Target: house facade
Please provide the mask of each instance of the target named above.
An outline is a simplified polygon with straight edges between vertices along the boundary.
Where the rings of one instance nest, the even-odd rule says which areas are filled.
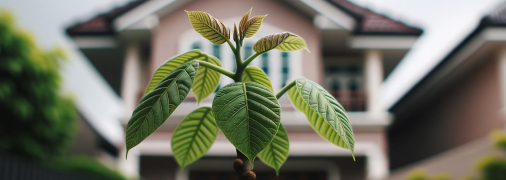
[[[289,157],[280,171],[280,179],[290,179],[297,177],[304,179],[385,179],[389,176],[389,161],[386,129],[392,120],[392,116],[380,102],[380,84],[409,50],[422,31],[393,20],[347,1],[338,0],[330,1],[261,0],[257,1],[203,0],[153,1],[135,1],[69,27],[67,33],[125,103],[125,113],[122,122],[125,127],[133,110],[144,93],[151,76],[158,67],[173,57],[193,49],[197,49],[219,58],[226,69],[234,71],[233,54],[226,45],[213,45],[194,31],[184,10],[207,12],[231,27],[236,22],[253,6],[253,15],[267,15],[259,31],[252,38],[244,40],[243,58],[253,54],[252,46],[259,38],[271,34],[289,31],[304,38],[311,53],[305,51],[285,52],[274,50],[260,56],[251,64],[262,69],[270,78],[275,92],[295,78],[303,76],[320,84],[330,92],[345,108],[355,135],[355,162],[348,150],[337,147],[326,141],[313,131],[304,115],[292,106],[286,95],[279,100],[282,107],[281,121],[287,131],[290,141]],[[153,179],[229,179],[234,176],[232,163],[236,155],[235,149],[221,132],[205,157],[181,170],[172,156],[170,139],[175,128],[186,115],[199,106],[191,93],[160,128],[140,144],[129,151],[127,160],[120,158],[116,165],[120,171],[132,178]],[[275,171],[258,161],[254,167],[258,179],[276,179]],[[213,95],[202,101],[201,106],[211,106]],[[223,75],[219,88],[233,81]],[[121,156],[126,152],[126,148],[120,148]]]
[[[475,166],[476,161],[488,154],[496,153],[489,135],[492,130],[505,130],[506,80],[506,20],[506,4],[501,4],[495,10],[481,20],[478,26],[435,67],[390,108],[396,117],[388,132],[390,165],[392,170],[391,179],[405,179],[408,174],[415,169],[425,169],[429,174],[444,173],[449,175],[454,179],[461,179],[465,177],[478,175]]]

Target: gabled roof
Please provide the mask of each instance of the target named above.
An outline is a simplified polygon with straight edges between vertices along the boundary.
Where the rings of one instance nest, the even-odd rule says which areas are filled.
[[[484,29],[491,27],[506,27],[506,3],[503,3],[488,15],[482,18],[478,26],[465,38],[451,51],[437,65],[419,81],[388,109],[394,111],[402,107],[406,107],[403,105],[408,101],[410,101],[410,97],[414,96],[418,93],[419,89],[425,85],[430,81],[436,78],[437,74],[447,67],[457,54],[461,52],[470,42],[474,40],[476,36],[480,35]]]
[[[98,15],[91,19],[87,21],[78,23],[66,29],[67,34],[71,36],[88,35],[109,35],[114,33],[114,29],[112,25],[114,20],[121,15],[131,10],[145,2],[148,0],[137,0],[128,3],[125,5],[115,8],[108,12]]]
[[[373,12],[368,9],[360,7],[346,0],[330,0],[331,3],[337,8],[343,11],[354,18],[357,22],[354,31],[357,34],[380,35],[421,35],[422,29],[411,27],[400,22],[391,19],[387,17]],[[114,34],[113,21],[121,15],[139,6],[148,0],[140,0],[131,2],[123,6],[115,8],[110,11],[99,15],[87,21],[78,23],[68,28],[66,32],[69,36],[92,35],[109,35]]]
[[[421,35],[423,31],[421,29],[409,26],[400,22],[393,20],[383,15],[378,14],[366,8],[360,7],[346,0],[330,0],[336,7],[345,12],[356,19],[358,23],[356,24],[355,31],[356,34],[386,35]]]

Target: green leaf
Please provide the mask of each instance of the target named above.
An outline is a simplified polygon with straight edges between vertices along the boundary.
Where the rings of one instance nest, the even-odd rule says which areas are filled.
[[[288,91],[289,97],[294,106],[305,114],[310,124],[315,130],[319,134],[328,141],[336,145],[350,150],[354,157],[354,137],[352,129],[347,116],[346,116],[344,108],[325,90],[319,85],[311,81],[304,78],[300,78],[295,81],[296,85]]]
[[[126,130],[126,143],[127,151],[134,147],[144,140],[166,121],[166,120],[186,97],[189,92],[195,78],[199,65],[198,61],[194,61],[188,62],[181,65],[160,81],[156,87],[142,98],[139,104],[133,112],[132,116],[127,125]]]
[[[268,76],[260,69],[256,67],[250,66],[248,67],[246,67],[243,73],[242,81],[245,82],[249,82],[251,81],[256,82],[268,88],[272,91],[273,91],[272,85]]]
[[[286,160],[289,154],[289,141],[288,136],[285,129],[281,124],[274,138],[270,144],[262,151],[258,154],[258,156],[262,161],[263,162],[269,166],[273,167],[276,171],[276,175],[279,175],[279,170]]]
[[[218,125],[229,141],[253,163],[259,152],[266,148],[274,137],[280,125],[280,115],[281,109],[278,101],[270,90],[264,86],[255,82],[238,82],[227,85],[219,90],[214,99],[212,109]]]
[[[243,17],[241,20],[239,25],[241,36],[242,37],[250,38],[251,37],[258,31],[261,25],[263,20],[267,15],[260,16],[256,16],[250,19],[249,20],[250,13],[251,15],[252,7]]]
[[[205,12],[199,11],[185,11],[188,15],[193,28],[205,38],[209,40],[212,44],[219,45],[225,43],[229,39],[230,35],[230,31],[228,27],[222,22]]]
[[[157,69],[154,74],[153,77],[149,83],[145,94],[149,93],[160,81],[162,79],[176,68],[185,63],[196,59],[214,64],[220,67],[222,66],[220,61],[215,57],[202,52],[197,49],[195,49],[175,57],[169,60]],[[200,103],[202,99],[204,99],[210,95],[216,89],[219,84],[221,74],[215,71],[205,67],[201,66],[199,69],[192,89],[195,95],[198,102]]]
[[[307,48],[305,40],[301,37],[294,34],[292,34],[282,42],[276,49],[283,51],[294,51],[298,50],[305,49],[309,52],[309,49]]]
[[[286,40],[290,35],[290,33],[277,33],[279,34],[274,34],[263,37],[256,42],[253,47],[253,50],[257,53],[264,53],[273,49],[274,49]]]
[[[260,53],[264,53],[273,49],[277,49],[283,51],[293,51],[303,49],[307,49],[304,39],[299,36],[289,32],[283,32],[285,33],[281,33],[269,35],[264,37],[260,39],[254,44],[253,48],[255,52]]]
[[[201,66],[198,71],[193,85],[192,90],[196,97],[197,102],[200,104],[200,102],[214,92],[214,91],[218,86],[220,81],[221,73],[218,72],[206,67],[202,66]],[[202,53],[202,54],[206,55],[201,57],[202,61],[205,61],[211,63],[220,67],[222,66],[220,61],[216,58],[212,56],[210,56],[204,53]]]
[[[208,151],[215,140],[217,136],[218,132],[218,128],[216,124],[214,116],[212,115],[212,111],[211,107],[202,107],[195,110],[186,116],[180,123],[175,130],[171,141],[171,145],[172,151],[176,160],[182,169],[189,164],[199,159]]]

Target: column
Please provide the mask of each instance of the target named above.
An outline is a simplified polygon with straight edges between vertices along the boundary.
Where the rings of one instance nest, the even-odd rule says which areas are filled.
[[[499,51],[498,58],[499,78],[500,92],[502,103],[501,113],[504,119],[506,120],[506,47]],[[506,125],[502,128],[506,129]]]
[[[121,96],[124,102],[125,106],[124,113],[125,113],[122,119],[123,124],[126,124],[130,117],[138,102],[138,94],[140,89],[141,75],[141,65],[139,51],[139,47],[135,44],[130,44],[127,49],[125,59],[123,71],[121,90]]]
[[[383,80],[383,63],[382,54],[381,50],[366,50],[364,66],[365,89],[367,98],[366,107],[367,112],[376,119],[385,114],[385,110],[383,108],[381,104],[380,89],[381,84]]]
[[[128,153],[128,156],[126,160],[125,156],[126,158],[126,148],[121,148],[119,157],[118,158],[118,170],[129,179],[139,179],[140,175],[140,156],[141,154],[139,150],[135,148],[131,149]]]

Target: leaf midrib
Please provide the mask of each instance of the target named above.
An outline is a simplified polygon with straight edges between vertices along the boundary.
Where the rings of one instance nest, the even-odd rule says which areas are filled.
[[[248,160],[251,153],[251,134],[250,125],[251,125],[249,121],[250,120],[249,111],[248,100],[246,88],[246,83],[242,83],[245,100],[245,104],[247,117],[248,124],[247,129],[248,127],[248,147],[250,147],[249,150],[250,148],[250,153],[248,155]]]
[[[343,137],[341,137],[349,148],[351,148],[347,135],[347,133],[343,131],[342,123],[339,117],[337,117],[338,121],[337,121],[339,124],[341,132],[343,135]],[[304,84],[309,83],[313,88],[311,88],[311,92],[314,89],[315,89],[319,92],[318,93],[324,94],[318,86],[316,86],[311,82],[307,80],[304,80]],[[309,102],[309,99],[306,101],[302,95],[301,90],[300,91],[298,86],[297,89],[297,90],[302,98],[303,101],[307,102]],[[327,103],[326,102],[326,106],[329,106],[330,102],[328,100],[326,96],[325,98],[324,98]],[[337,115],[338,114],[333,107],[329,108]],[[309,109],[310,109],[313,111],[314,111],[309,104],[308,105]],[[321,117],[320,113],[319,114],[317,110],[316,113],[316,114]],[[327,119],[322,117],[325,121],[329,121]],[[335,130],[333,126],[329,123],[330,126]],[[338,134],[340,137],[339,133]],[[309,96],[307,97],[309,98]],[[325,122],[327,123],[329,122]]]
[[[185,73],[190,77],[190,76],[187,71],[187,70],[189,67],[193,67],[193,63],[191,63],[185,68],[183,69],[184,73],[179,73],[174,79],[161,94],[158,98],[156,102],[156,103],[160,101],[160,100],[163,95],[163,94],[167,93],[168,89],[174,84],[179,77],[181,75]],[[149,116],[145,116],[142,120],[142,123],[138,126],[142,126],[147,120],[147,117]],[[149,106],[151,107],[151,110],[146,114],[149,114],[153,112],[153,106]],[[179,94],[179,89],[178,92],[178,97],[180,97]],[[169,105],[172,103],[168,102],[168,106]],[[137,130],[136,132],[137,134],[139,130]],[[191,84],[193,84],[193,79],[192,82]],[[190,79],[191,81],[191,78]]]
[[[218,31],[213,27],[209,25],[204,22],[199,18],[193,15],[191,15],[197,19],[206,26],[217,33],[222,37],[227,40],[229,39],[225,37],[222,33]],[[211,17],[217,20],[218,22],[219,20],[206,13],[211,21]]]
[[[190,147],[186,149],[188,149],[185,154],[185,161],[189,161],[187,160],[188,158],[188,154],[191,148],[191,144],[194,142],[196,134],[197,134],[199,129],[200,129],[200,127],[203,123],[207,116],[207,115],[211,110],[212,109],[207,109],[204,115],[202,116],[204,117],[199,123],[197,126],[197,131],[193,137],[192,135],[192,138],[189,144],[190,144]]]
[[[166,62],[155,71],[155,76],[156,74],[156,72],[169,63],[175,60],[178,60],[178,58],[184,55],[193,51],[196,51],[192,53],[196,53],[199,55],[195,56],[189,56],[191,57],[183,61],[183,63],[179,64],[179,66],[183,64],[192,60],[194,60],[203,56],[206,57],[207,54],[205,54],[199,50],[197,49],[195,49],[199,51],[192,50],[182,54],[174,58],[169,60]],[[152,84],[154,83],[153,80],[150,81],[148,85],[148,87],[144,95],[152,91],[156,85],[164,78],[161,78],[154,86]],[[174,71],[177,67],[170,71],[169,74]],[[151,86],[153,86],[153,87],[150,91],[149,88]]]

